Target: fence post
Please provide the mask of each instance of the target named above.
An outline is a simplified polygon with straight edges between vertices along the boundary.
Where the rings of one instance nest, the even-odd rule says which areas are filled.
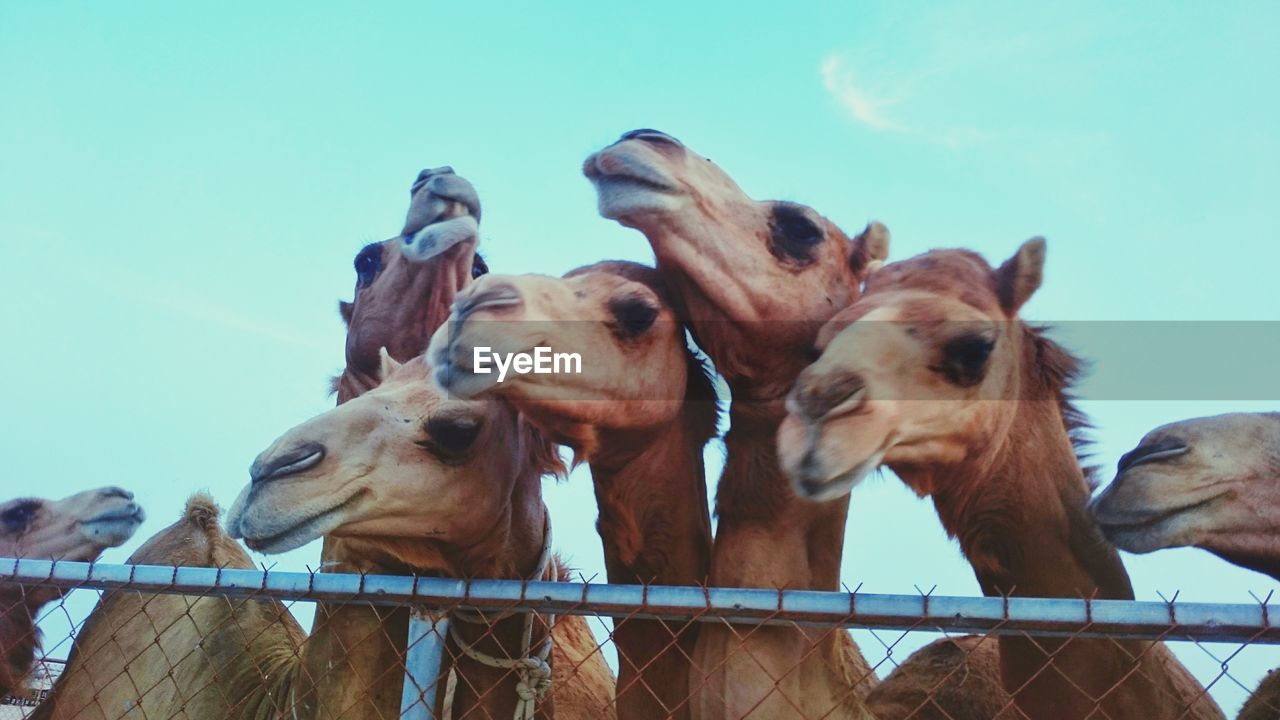
[[[449,623],[447,615],[432,615],[419,606],[414,606],[411,611],[408,633],[408,649],[405,659],[406,673],[403,686],[400,718],[404,720],[437,720],[434,714],[437,691],[440,684],[440,672]]]

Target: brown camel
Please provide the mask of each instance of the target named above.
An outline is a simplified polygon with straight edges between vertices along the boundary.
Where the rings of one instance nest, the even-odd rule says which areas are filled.
[[[570,272],[563,280],[544,276],[485,276],[458,297],[451,322],[436,332],[429,352],[437,381],[450,392],[469,398],[488,393],[509,399],[522,414],[552,439],[570,447],[590,465],[600,512],[597,528],[601,536],[609,582],[629,584],[692,585],[706,583],[712,546],[702,449],[716,432],[717,410],[714,390],[705,368],[686,344],[684,329],[676,319],[665,287],[655,269],[629,262],[603,262]],[[613,639],[619,655],[618,712],[619,718],[688,718],[690,662],[698,624],[618,618],[614,618]],[[496,353],[522,352],[540,346],[581,356],[581,373],[517,374],[498,382],[496,374],[476,374],[473,364],[476,347],[490,347]]]
[[[818,505],[796,498],[778,465],[774,441],[787,390],[806,363],[818,330],[835,312],[858,297],[861,278],[887,255],[888,231],[875,222],[853,241],[812,209],[794,203],[752,200],[717,166],[668,135],[652,130],[636,130],[585,160],[584,173],[597,186],[600,214],[645,233],[678,312],[732,390],[731,428],[725,438],[727,457],[715,500],[719,523],[712,555],[711,585],[724,586],[837,590],[848,498]],[[693,718],[866,717],[862,699],[876,679],[848,632],[772,626],[755,628],[714,623],[700,630],[694,653]]]
[[[1129,552],[1144,553],[1170,547],[1191,546],[1203,548],[1232,563],[1280,579],[1280,413],[1237,413],[1181,421],[1157,428],[1145,436],[1136,448],[1121,458],[1115,480],[1092,504],[1093,512],[1108,539]],[[1280,672],[1274,670],[1261,682],[1238,716],[1239,720],[1274,720],[1280,716]]]
[[[254,461],[252,479],[229,514],[228,527],[251,547],[269,553],[291,550],[326,534],[343,539],[350,549],[406,572],[473,578],[561,579],[557,560],[549,560],[549,517],[541,499],[541,476],[565,471],[554,449],[506,404],[495,400],[453,401],[429,382],[431,369],[420,357],[401,366],[384,353],[385,379],[377,388],[285,433]],[[472,650],[494,658],[534,657],[547,641],[548,627],[538,616],[527,645],[521,645],[526,616],[515,615],[477,624],[455,617],[450,642],[457,681],[451,702],[454,717],[512,717],[520,700],[519,689],[536,687],[539,678],[508,668],[493,668],[473,656]],[[582,617],[569,615],[555,622],[552,665],[557,681],[539,707],[539,717],[580,718],[612,717],[614,681]]]
[[[355,256],[356,283],[352,302],[338,304],[347,328],[344,371],[334,382],[339,405],[362,394],[377,385],[383,347],[396,361],[406,361],[424,352],[433,332],[444,322],[456,293],[487,268],[476,252],[481,205],[475,187],[447,167],[421,170],[410,188],[411,201],[399,236],[366,246]],[[408,618],[407,610],[355,605],[318,604],[315,624],[336,627],[331,652],[345,651],[360,671],[345,673],[339,682],[326,682],[316,689],[325,707],[351,697],[377,698],[362,710],[366,714],[390,716],[399,710],[400,686],[390,675],[374,676],[362,668],[382,668],[401,661]],[[321,571],[380,573],[399,573],[399,568],[381,566],[377,559],[349,549],[341,538],[324,538]]]
[[[1040,331],[1020,321],[1018,311],[1041,283],[1045,244],[1034,238],[997,269],[967,250],[941,250],[884,267],[869,278],[863,297],[833,318],[820,335],[821,357],[802,373],[787,400],[789,413],[778,434],[779,455],[799,494],[821,500],[840,496],[881,465],[887,465],[920,495],[931,495],[944,526],[959,542],[986,595],[1133,598],[1131,583],[1119,557],[1087,514],[1089,488],[1074,449],[1085,421],[1067,396],[1079,362]],[[1002,634],[998,639],[1003,682],[1022,712],[1033,718],[1137,717],[1148,718],[1221,718],[1221,711],[1163,644],[1131,641],[1035,638]]]
[[[79,493],[57,501],[29,498],[16,499],[0,504],[0,556],[14,558],[93,561],[107,548],[119,546],[128,540],[144,519],[144,513],[128,491],[114,487],[104,487]],[[21,686],[33,665],[40,638],[35,622],[42,606],[61,597],[62,591],[56,588],[0,583],[0,698]]]

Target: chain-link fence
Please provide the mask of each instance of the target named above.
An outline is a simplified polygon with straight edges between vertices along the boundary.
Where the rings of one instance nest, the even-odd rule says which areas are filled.
[[[1270,596],[1239,604],[1116,601],[1085,598],[961,597],[719,588],[600,585],[584,582],[533,582],[100,564],[0,559],[0,589],[45,600],[53,586],[66,592],[37,611],[21,601],[0,606],[0,633],[38,625],[45,637],[32,674],[5,699],[0,718],[299,718],[748,717],[756,718],[1213,717],[1231,716],[1247,697],[1244,718],[1280,718],[1280,693],[1253,692],[1264,666],[1280,665],[1280,630]],[[0,636],[7,652],[22,643]]]

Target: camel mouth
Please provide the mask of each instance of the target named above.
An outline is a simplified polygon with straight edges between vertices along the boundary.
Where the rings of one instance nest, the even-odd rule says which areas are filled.
[[[639,146],[639,140],[624,140],[589,157],[584,164],[583,173],[597,189],[599,214],[611,220],[630,215],[674,210],[682,193],[679,183],[666,170],[652,161],[653,151]]]
[[[416,263],[424,263],[443,254],[454,247],[467,242],[478,243],[478,222],[472,215],[466,214],[444,220],[435,221],[410,235],[403,235],[401,250],[406,259]]]
[[[1109,541],[1124,550],[1136,553],[1146,553],[1169,547],[1163,540],[1163,536],[1173,523],[1191,513],[1207,507],[1229,493],[1221,492],[1202,499],[1166,509],[1148,509],[1140,515],[1125,517],[1108,517],[1107,492],[1100,496],[1091,503],[1091,510],[1097,524]]]
[[[253,500],[246,502],[243,508],[232,508],[239,511],[228,523],[232,537],[240,536],[250,549],[266,554],[278,554],[294,550],[339,528],[345,522],[347,513],[360,501],[362,493],[356,492],[343,501],[323,510],[296,521],[283,530],[264,535],[253,535],[245,529],[245,514],[252,508]]]
[[[146,519],[145,513],[141,506],[132,501],[120,507],[106,510],[77,523],[80,533],[88,539],[113,547],[125,543]]]
[[[851,493],[853,489],[879,468],[886,454],[884,450],[877,451],[868,458],[845,471],[832,475],[821,472],[812,449],[805,456],[798,471],[793,478],[793,488],[798,496],[806,500],[819,503],[831,501],[845,496]]]

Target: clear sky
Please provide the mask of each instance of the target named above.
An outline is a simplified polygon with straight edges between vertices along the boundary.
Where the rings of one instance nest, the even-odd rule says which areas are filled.
[[[1279,3],[976,3],[673,3],[640,4],[542,3],[501,8],[474,3],[320,3],[0,3],[0,273],[6,293],[0,370],[7,379],[0,437],[4,494],[60,495],[109,482],[137,490],[150,515],[139,540],[174,520],[190,490],[207,487],[226,506],[246,481],[250,460],[282,431],[330,405],[326,380],[341,367],[343,331],[335,302],[351,296],[353,252],[398,231],[417,170],[448,163],[477,186],[483,201],[482,249],[495,271],[558,273],[601,258],[652,259],[643,237],[596,216],[594,191],[579,173],[582,158],[634,126],[663,128],[719,163],[753,196],[804,201],[852,231],[874,216],[893,230],[893,257],[961,245],[999,262],[1032,234],[1049,239],[1046,283],[1023,313],[1036,320],[1277,320],[1274,269],[1280,259],[1280,126]],[[927,505],[888,475],[855,491],[843,575],[868,591],[977,593],[976,582]],[[1180,590],[1184,599],[1248,602],[1277,583],[1195,550],[1126,558],[1140,599]],[[1150,428],[1175,419],[1235,409],[1275,409],[1275,394],[1260,401],[1091,400],[1098,462],[1108,468]],[[581,472],[548,492],[561,547],[588,576],[601,570],[589,478]],[[1232,664],[1232,674],[1250,687],[1280,656],[1273,648],[1248,648]],[[1176,646],[1202,682],[1214,680],[1218,664],[1197,647]],[[1225,677],[1213,689],[1230,717],[1245,693]],[[292,570],[317,560],[311,546],[278,560]],[[882,658],[877,639],[858,635],[868,658]],[[105,555],[120,562],[134,545]]]

